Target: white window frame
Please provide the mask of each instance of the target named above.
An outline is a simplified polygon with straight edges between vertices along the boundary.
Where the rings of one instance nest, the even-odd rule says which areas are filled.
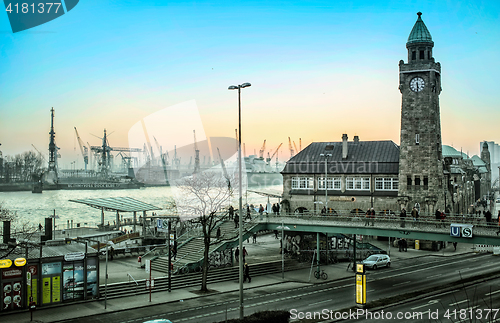
[[[328,177],[327,180],[327,189],[330,190],[340,190],[341,188],[341,178],[339,177]],[[324,181],[324,177],[320,177],[317,179],[318,189],[319,190],[325,190]]]
[[[313,189],[314,181],[312,177],[292,177],[292,189]]]
[[[375,178],[375,189],[379,191],[397,191],[399,186],[399,182],[397,176],[396,178],[392,177],[379,177]]]
[[[346,190],[361,190],[363,191],[370,190],[370,178],[368,177],[346,177]]]

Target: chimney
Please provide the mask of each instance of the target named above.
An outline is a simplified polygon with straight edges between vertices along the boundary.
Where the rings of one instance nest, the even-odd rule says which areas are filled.
[[[354,136],[354,140],[353,138],[354,143],[359,143],[359,136],[355,135],[357,136]]]
[[[342,157],[343,159],[347,159],[348,152],[348,148],[347,143],[348,138],[347,134],[343,134],[342,137]]]

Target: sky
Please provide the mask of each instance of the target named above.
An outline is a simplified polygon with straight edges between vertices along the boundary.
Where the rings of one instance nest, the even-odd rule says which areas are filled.
[[[400,144],[401,95],[398,89],[398,62],[407,59],[406,42],[420,10],[434,41],[433,56],[442,65],[441,122],[443,143],[472,154],[480,154],[480,141],[500,141],[497,125],[500,115],[497,77],[500,73],[498,54],[500,47],[500,1],[492,1],[244,1],[83,0],[64,15],[45,24],[13,34],[6,11],[0,14],[0,149],[4,155],[15,155],[36,148],[48,154],[51,107],[55,108],[55,129],[62,167],[68,167],[72,162],[82,168],[83,162],[74,131],[76,126],[83,142],[98,146],[105,128],[110,135],[110,146],[131,147],[131,129],[138,125],[150,126],[143,121],[156,119],[155,130],[185,128],[186,134],[169,133],[169,143],[159,143],[166,147],[176,142],[189,142],[194,128],[198,139],[206,137],[234,137],[238,122],[238,92],[228,90],[228,86],[250,82],[252,86],[241,90],[242,141],[247,155],[259,150],[266,139],[266,152],[272,153],[282,143],[278,156],[282,162],[289,158],[288,137],[303,148],[314,141],[341,141],[342,133],[347,133],[350,141],[357,134],[361,140],[391,140]]]

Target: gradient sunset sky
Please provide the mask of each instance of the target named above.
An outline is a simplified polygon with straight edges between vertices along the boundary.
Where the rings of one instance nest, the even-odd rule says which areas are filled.
[[[398,87],[398,61],[407,59],[406,41],[420,11],[435,44],[433,54],[442,67],[441,119],[443,143],[473,154],[479,154],[479,142],[485,140],[499,142],[500,62],[500,1],[228,1],[82,0],[75,8],[61,17],[40,26],[13,34],[5,11],[0,16],[0,147],[4,155],[12,155],[32,149],[32,144],[46,154],[48,148],[51,106],[55,109],[56,138],[64,168],[77,159],[78,168],[83,166],[74,131],[76,126],[84,142],[97,145],[104,128],[113,133],[109,139],[111,146],[129,147],[129,130],[144,118],[164,109],[194,100],[206,135],[234,138],[237,125],[237,91],[228,91],[227,86],[249,82],[253,85],[242,90],[242,126],[247,155],[260,148],[265,138],[270,151],[281,143],[280,160],[289,158],[288,137],[304,147],[314,141],[341,141],[342,133],[347,133],[350,141],[357,134],[361,140],[392,140],[399,145],[401,97]],[[191,129],[191,114],[183,116],[183,109],[171,110],[176,116],[164,122],[166,128],[171,121]]]

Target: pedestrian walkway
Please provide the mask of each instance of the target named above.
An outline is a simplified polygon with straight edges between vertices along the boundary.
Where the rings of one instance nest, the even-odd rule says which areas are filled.
[[[149,294],[144,294],[107,300],[105,310],[104,305],[104,297],[98,301],[92,301],[49,308],[41,308],[36,310],[33,315],[34,322],[53,322],[71,319],[76,320],[80,317],[145,307],[165,303],[182,301],[193,298],[203,297],[196,293],[200,287],[191,287],[183,289],[152,293],[152,301],[149,303]],[[281,273],[254,277],[251,283],[244,284],[244,289],[260,289],[271,292],[276,284],[283,284],[282,287],[297,288],[305,284],[320,283],[326,282],[313,277],[315,267],[286,272],[283,279]],[[272,234],[258,235],[256,243],[252,243],[252,238],[244,242],[248,255],[246,261],[250,266],[254,263],[269,261],[275,261],[281,259],[279,252],[280,241]],[[127,257],[119,256],[108,262],[108,284],[129,281],[131,276],[137,280],[150,277],[139,264],[136,257]],[[401,252],[391,246],[390,253],[392,263],[409,258],[433,255],[438,256],[451,256],[460,253],[472,252],[472,245],[458,244],[456,252],[451,244],[441,251],[430,251],[410,249],[406,252]],[[327,281],[331,281],[349,277],[353,277],[353,273],[346,270],[347,263],[338,263],[321,267],[328,275]],[[209,284],[209,288],[220,293],[239,291],[239,280]],[[5,314],[2,314],[2,322],[30,322],[30,315],[28,311]],[[388,251],[388,241],[379,241],[375,239],[368,239],[364,242],[371,243],[384,250]],[[106,261],[101,259],[100,266],[101,274],[100,281],[104,285]],[[163,273],[155,272],[153,267],[152,277],[164,277]]]

